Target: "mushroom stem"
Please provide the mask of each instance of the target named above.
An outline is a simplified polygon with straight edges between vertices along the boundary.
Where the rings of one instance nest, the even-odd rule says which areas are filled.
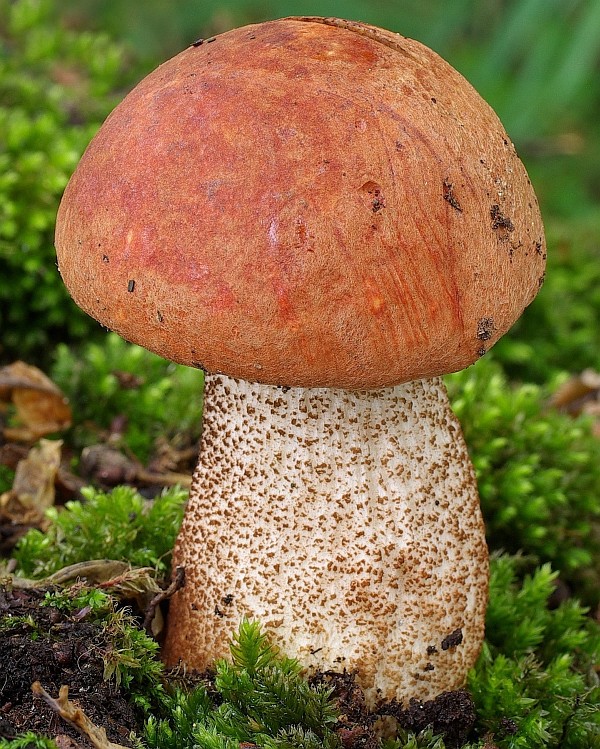
[[[372,391],[288,388],[257,384],[216,375],[207,377],[202,444],[187,511],[175,551],[174,564],[186,566],[186,586],[173,597],[165,651],[168,663],[181,659],[200,670],[227,653],[227,642],[242,617],[257,618],[286,653],[296,657],[310,670],[353,670],[371,705],[378,699],[430,698],[445,690],[459,687],[477,657],[483,637],[487,587],[487,550],[474,475],[458,421],[452,413],[441,378],[422,380]]]

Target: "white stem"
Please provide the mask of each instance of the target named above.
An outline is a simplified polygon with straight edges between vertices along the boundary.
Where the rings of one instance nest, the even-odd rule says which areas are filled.
[[[369,700],[414,697],[424,699],[460,685],[476,657],[482,641],[487,591],[487,552],[474,475],[458,423],[451,410],[441,379],[422,380],[374,391],[286,388],[249,383],[217,375],[207,377],[203,434],[200,457],[173,563],[186,567],[186,586],[173,598],[166,647],[167,661],[181,659],[201,669],[227,653],[227,641],[242,617],[258,618],[285,652],[312,669],[355,670]]]

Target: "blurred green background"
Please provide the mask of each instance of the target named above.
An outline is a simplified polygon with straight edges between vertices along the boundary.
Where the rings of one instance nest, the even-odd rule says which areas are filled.
[[[71,23],[88,29],[92,25],[127,41],[140,59],[152,66],[159,60],[170,56],[202,34],[215,34],[240,25],[288,15],[333,15],[370,22],[418,39],[437,51],[465,75],[499,113],[514,141],[538,156],[576,156],[591,144],[600,111],[600,78],[597,74],[600,54],[600,2],[594,0],[383,0],[229,0],[219,3],[202,0],[177,0],[168,3],[152,0],[140,4],[127,0],[67,0],[63,3],[65,18]],[[594,146],[595,166],[599,168],[598,151]],[[595,188],[600,187],[596,171]]]
[[[54,264],[53,223],[60,194],[86,143],[115,103],[147,72],[197,38],[218,33],[237,25],[293,14],[335,15],[371,22],[423,41],[459,69],[498,112],[528,169],[540,200],[548,233],[549,263],[547,282],[532,307],[493,351],[509,375],[522,381],[546,382],[558,371],[600,366],[600,0],[306,0],[225,0],[221,2],[194,0],[0,0],[0,276],[0,361],[20,357],[42,363],[57,342],[76,342],[100,336],[101,329],[74,308],[61,284]]]
[[[218,33],[239,25],[289,15],[313,14],[332,15],[370,22],[418,39],[434,49],[464,74],[496,110],[534,172],[538,161],[554,161],[558,175],[566,159],[572,169],[568,184],[555,185],[553,179],[539,180],[538,188],[549,209],[567,212],[578,211],[600,194],[600,2],[596,0],[416,0],[228,0],[216,3],[203,0],[147,1],[142,4],[127,0],[67,0],[63,5],[68,22],[85,28],[96,27],[126,41],[135,51],[135,56],[150,68],[202,35]]]
[[[64,17],[74,26],[107,30],[116,38],[125,40],[141,70],[149,70],[201,36],[208,36],[236,26],[289,15],[331,15],[369,22],[417,39],[430,46],[461,71],[498,113],[530,172],[546,220],[550,250],[549,283],[509,336],[501,341],[495,352],[511,375],[521,380],[546,381],[555,369],[581,370],[587,367],[600,368],[600,0],[374,0],[226,0],[220,3],[203,0],[147,1],[142,4],[126,0],[66,0]]]

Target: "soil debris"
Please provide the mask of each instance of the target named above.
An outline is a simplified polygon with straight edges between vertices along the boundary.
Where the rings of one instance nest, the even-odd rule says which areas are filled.
[[[108,741],[105,728],[96,726],[79,707],[68,699],[69,688],[64,684],[60,689],[58,699],[53,698],[42,686],[37,680],[32,686],[33,696],[40,697],[67,722],[80,732],[83,736],[87,737],[96,749],[123,749],[123,745]]]
[[[363,691],[355,680],[355,674],[346,672],[341,673],[332,671],[317,673],[311,680],[312,685],[323,685],[333,690],[332,695],[339,712],[339,718],[335,729],[340,739],[343,749],[376,749],[380,744],[380,735],[375,725],[380,715],[368,711]]]
[[[448,749],[458,749],[467,741],[475,723],[476,717],[474,704],[470,694],[464,689],[443,693],[433,700],[422,702],[413,698],[406,707],[394,700],[381,703],[372,713],[367,707],[363,692],[355,680],[355,675],[347,672],[340,673],[329,671],[314,675],[311,684],[327,686],[333,690],[332,695],[340,714],[336,730],[344,749],[375,749],[380,746],[382,734],[391,729],[388,722],[391,717],[401,729],[418,733],[430,727],[434,733],[442,735]]]
[[[476,720],[475,707],[471,696],[465,688],[449,692],[444,692],[433,700],[422,702],[414,698],[410,700],[407,709],[398,703],[390,703],[381,709],[381,713],[394,717],[403,729],[417,733],[431,727],[434,733],[443,735],[445,743],[448,748],[462,746],[467,740]]]
[[[46,592],[40,589],[16,590],[0,586],[0,671],[3,675],[0,685],[0,738],[10,739],[26,731],[31,731],[57,739],[60,735],[60,745],[65,745],[65,736],[73,741],[72,747],[92,747],[91,743],[70,726],[57,720],[56,712],[47,704],[34,697],[31,685],[38,680],[52,693],[57,693],[62,685],[69,685],[71,695],[94,723],[105,728],[110,741],[131,747],[130,733],[138,728],[133,710],[115,684],[104,679],[103,649],[109,645],[100,626],[76,615],[69,615],[52,606],[40,606]]]

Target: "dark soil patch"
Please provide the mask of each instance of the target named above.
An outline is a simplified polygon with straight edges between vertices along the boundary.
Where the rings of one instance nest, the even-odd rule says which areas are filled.
[[[461,689],[442,693],[433,700],[423,702],[412,698],[407,707],[395,701],[380,704],[374,712],[370,712],[367,708],[362,690],[356,683],[353,674],[329,672],[317,675],[312,682],[323,684],[333,689],[332,695],[340,712],[340,719],[336,728],[344,749],[374,749],[379,746],[379,741],[383,728],[381,719],[390,718],[402,729],[418,733],[429,727],[433,729],[434,733],[442,736],[448,749],[461,747],[468,739],[476,719],[474,704],[471,696],[465,689]]]
[[[37,680],[50,696],[57,698],[61,685],[69,686],[69,700],[81,708],[93,723],[105,729],[109,741],[131,747],[130,732],[140,733],[142,727],[125,695],[113,682],[105,680],[103,654],[109,652],[111,645],[102,627],[90,620],[89,611],[84,610],[66,613],[54,607],[41,605],[46,591],[37,589],[13,590],[0,586],[0,738],[9,739],[28,731],[53,738],[62,749],[91,749],[91,744],[60,717],[45,701],[33,695],[32,684]],[[340,715],[335,730],[344,749],[376,749],[380,746],[381,732],[388,727],[393,731],[396,724],[407,730],[418,732],[429,726],[444,737],[448,747],[460,747],[468,738],[474,723],[475,715],[471,696],[464,690],[444,693],[434,700],[426,702],[411,700],[408,706],[393,702],[382,704],[374,711],[368,710],[362,690],[351,673],[324,672],[315,676],[311,682],[330,687]],[[167,680],[187,690],[202,683],[215,703],[219,704],[221,696],[214,690],[214,673],[194,674],[174,671],[167,675]]]
[[[32,731],[59,740],[59,745],[91,747],[90,743],[64,721],[42,700],[33,696],[30,686],[37,680],[51,696],[56,697],[62,684],[69,686],[69,698],[84,710],[88,717],[97,725],[105,728],[109,740],[131,747],[129,734],[138,728],[132,709],[118,689],[103,678],[104,666],[101,654],[108,645],[100,626],[86,620],[86,611],[66,614],[55,608],[39,606],[46,591],[34,590],[11,590],[0,587],[0,738],[11,738],[26,731]]]
[[[413,698],[409,703],[408,707],[395,703],[389,703],[381,712],[394,717],[402,728],[417,733],[431,727],[435,734],[441,734],[444,738],[447,747],[461,747],[467,740],[476,720],[475,707],[471,696],[465,689],[443,692],[433,700],[423,702]]]
[[[315,675],[311,682],[315,685],[323,685],[333,690],[332,695],[340,716],[335,728],[344,749],[376,749],[380,745],[379,734],[375,727],[378,717],[368,710],[363,691],[356,683],[354,674],[329,671]]]

